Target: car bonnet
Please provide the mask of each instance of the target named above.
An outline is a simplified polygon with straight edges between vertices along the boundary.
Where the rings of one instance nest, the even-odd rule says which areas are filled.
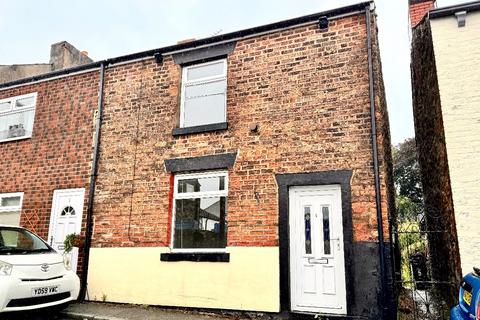
[[[20,254],[8,254],[0,255],[0,261],[2,261],[14,265],[33,265],[52,264],[59,263],[63,262],[63,257],[59,254],[55,252],[48,252],[44,253]]]

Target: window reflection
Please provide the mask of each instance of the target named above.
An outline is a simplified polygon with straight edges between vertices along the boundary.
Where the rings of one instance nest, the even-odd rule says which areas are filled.
[[[177,248],[221,248],[226,246],[226,229],[225,225],[226,203],[226,197],[216,197],[212,198],[203,198],[181,199],[176,200],[175,205],[175,214],[174,247]]]

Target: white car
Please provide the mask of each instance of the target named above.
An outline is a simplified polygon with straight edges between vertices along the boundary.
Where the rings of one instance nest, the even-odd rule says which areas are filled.
[[[11,311],[21,311],[54,306],[64,304],[77,299],[80,287],[80,282],[78,277],[71,269],[69,258],[58,253],[39,237],[26,229],[18,227],[0,225],[0,313]]]

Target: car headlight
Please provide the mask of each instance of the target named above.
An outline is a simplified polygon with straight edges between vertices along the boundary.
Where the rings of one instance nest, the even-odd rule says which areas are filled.
[[[64,254],[63,257],[63,261],[65,269],[70,270],[72,269],[71,262],[71,260],[68,254]]]
[[[11,275],[13,267],[11,264],[1,261],[0,262],[0,276],[7,276]]]

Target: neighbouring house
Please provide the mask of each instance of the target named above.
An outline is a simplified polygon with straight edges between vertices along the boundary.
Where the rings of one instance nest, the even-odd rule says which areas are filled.
[[[92,138],[94,131],[94,118],[97,107],[98,72],[94,70],[86,73],[58,78],[43,75],[49,81],[26,81],[19,85],[0,84],[0,169],[0,224],[22,225],[34,231],[45,239],[56,249],[62,251],[64,237],[69,233],[80,233],[85,216],[83,210],[89,185],[92,151]]]
[[[38,75],[72,67],[93,62],[86,51],[80,51],[66,41],[60,41],[62,42],[55,43],[51,45],[50,55],[50,59],[49,63],[20,64],[8,65],[0,65],[0,84]]]
[[[434,0],[411,0],[412,16],[412,75],[413,103],[416,139],[426,207],[426,220],[432,258],[432,274],[440,280],[455,284],[450,291],[453,303],[457,298],[457,285],[462,275],[471,272],[474,265],[480,266],[477,249],[480,244],[480,233],[478,229],[480,222],[480,162],[476,159],[480,153],[480,138],[476,137],[480,129],[480,97],[478,85],[480,81],[480,1],[473,2],[442,8],[434,8]]]
[[[85,299],[138,304],[295,314],[389,319],[394,312],[390,225],[394,211],[390,139],[373,2],[366,2],[302,17],[97,62],[36,78],[24,79],[0,85],[0,94],[6,110],[0,121],[8,132],[27,128],[26,139],[6,138],[0,143],[2,180],[0,192],[6,200],[5,212],[15,207],[20,222],[54,243],[79,225],[85,238],[85,251],[79,254]],[[35,116],[18,119],[13,116],[16,107],[34,110]],[[22,102],[33,96],[33,103]]]

